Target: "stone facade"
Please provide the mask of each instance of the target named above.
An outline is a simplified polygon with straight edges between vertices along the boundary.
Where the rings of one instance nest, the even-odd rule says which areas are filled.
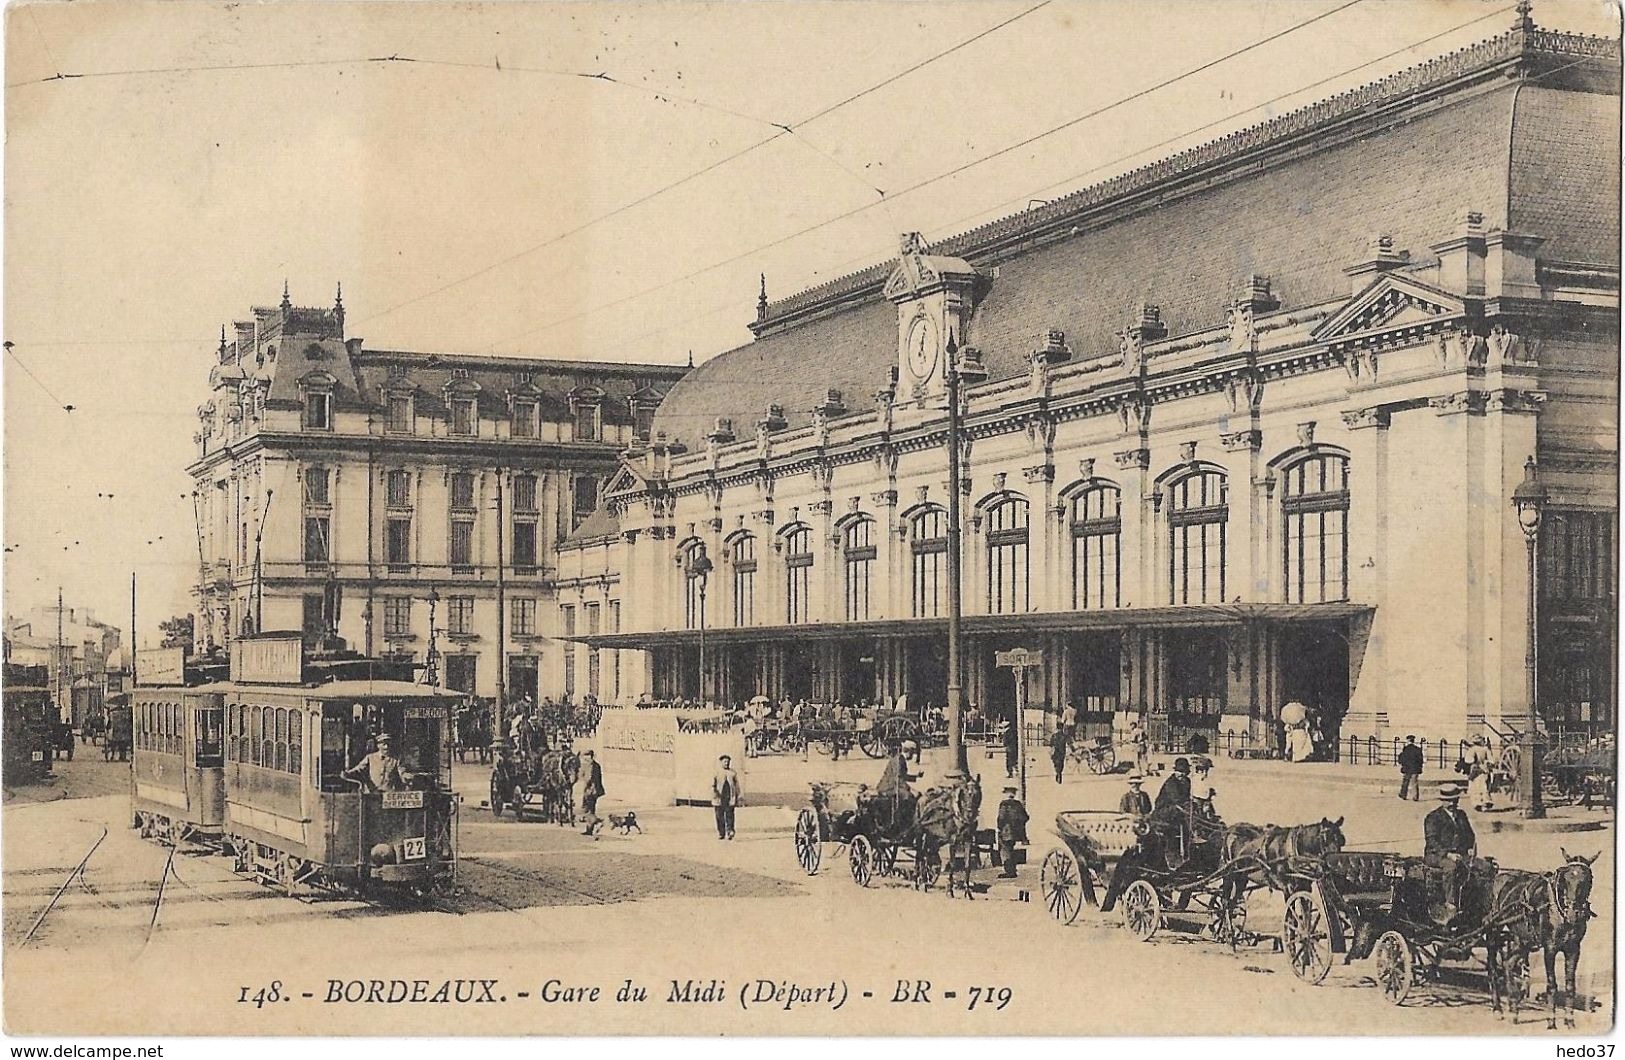
[[[943,700],[943,509],[949,488],[963,491],[967,697],[997,710],[1014,696],[992,653],[1015,645],[1042,649],[1047,664],[1029,692],[1038,703],[1078,702],[1091,725],[1142,712],[1168,731],[1242,732],[1269,743],[1282,705],[1296,698],[1340,719],[1342,735],[1459,737],[1524,716],[1529,576],[1511,495],[1532,455],[1551,494],[1551,532],[1543,537],[1543,706],[1561,726],[1612,726],[1612,576],[1617,532],[1618,172],[1583,152],[1536,153],[1544,122],[1617,144],[1618,44],[1520,27],[1478,46],[1010,219],[929,246],[909,235],[894,262],[758,308],[754,342],[704,363],[663,402],[650,444],[630,450],[606,493],[608,512],[560,552],[559,604],[571,615],[626,599],[620,630],[573,628],[577,668],[614,652],[627,691],[707,696]],[[967,394],[961,483],[947,482],[942,376],[950,352],[991,372]],[[1612,252],[1575,229],[1576,213],[1617,234]],[[1534,156],[1563,180],[1527,179]],[[1552,230],[1511,228],[1509,218],[1551,221]],[[702,553],[714,565],[703,581],[689,576]]]
[[[229,342],[223,333],[211,375],[212,398],[201,407],[194,478],[200,575],[197,589],[200,649],[256,628],[335,632],[356,649],[425,659],[430,641],[430,594],[443,681],[485,696],[497,694],[499,656],[508,657],[507,687],[534,696],[561,683],[562,656],[554,641],[556,545],[591,519],[619,453],[647,434],[655,407],[683,369],[645,365],[363,350],[361,339],[345,338],[342,299],[331,310],[294,307],[285,294],[281,307],[257,308]],[[498,649],[499,550],[504,617]]]

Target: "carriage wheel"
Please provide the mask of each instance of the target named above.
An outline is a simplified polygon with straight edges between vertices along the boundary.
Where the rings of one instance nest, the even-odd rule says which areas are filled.
[[[1531,985],[1530,967],[1527,953],[1508,950],[1503,950],[1500,961],[1500,970],[1502,974],[1502,991],[1515,1019],[1523,1004],[1530,997]]]
[[[1084,888],[1081,867],[1068,851],[1056,847],[1047,854],[1041,868],[1041,891],[1049,914],[1063,924],[1071,924],[1076,920],[1084,903]]]
[[[798,816],[795,831],[795,846],[798,862],[807,876],[817,875],[821,862],[822,846],[817,816],[811,809],[803,808]]]
[[[1329,973],[1332,962],[1331,937],[1326,912],[1310,891],[1299,890],[1288,897],[1283,918],[1282,939],[1293,973],[1301,980],[1312,985],[1320,983]]]
[[[1117,761],[1115,751],[1112,747],[1108,746],[1099,749],[1097,753],[1091,754],[1087,760],[1089,771],[1097,775],[1104,775],[1110,773],[1115,767]]]
[[[833,755],[835,750],[835,739],[831,736],[820,736],[814,738],[811,742],[813,749],[818,753],[827,756]]]
[[[1415,958],[1409,942],[1399,932],[1390,930],[1384,933],[1377,941],[1374,952],[1377,966],[1377,981],[1386,1000],[1397,1006],[1405,1001],[1415,983]]]
[[[891,844],[886,844],[875,847],[875,870],[879,875],[886,876],[893,874],[896,866],[898,855],[898,847]]]
[[[490,784],[490,807],[494,817],[501,818],[505,803],[501,787],[494,776]]]
[[[1507,795],[1510,802],[1515,805],[1521,805],[1523,800],[1523,773],[1521,767],[1521,750],[1515,745],[1508,745],[1502,751],[1499,765],[1505,772],[1508,779],[1508,788]]]
[[[883,757],[885,751],[881,742],[879,730],[872,727],[858,732],[858,743],[860,748],[869,758],[876,759]]]
[[[1162,925],[1162,912],[1160,899],[1154,887],[1147,880],[1136,880],[1124,892],[1120,899],[1124,926],[1140,941],[1150,941]]]
[[[865,887],[870,886],[875,866],[875,856],[873,844],[864,836],[860,834],[853,837],[848,852],[849,867],[853,880],[859,885]]]

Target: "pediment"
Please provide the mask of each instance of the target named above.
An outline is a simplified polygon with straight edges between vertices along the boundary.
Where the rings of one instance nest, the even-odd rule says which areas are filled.
[[[606,498],[641,491],[647,484],[647,479],[629,463],[622,463],[611,477],[603,492]]]
[[[318,369],[302,375],[298,380],[299,384],[308,388],[333,388],[337,383],[336,377],[326,371]]]
[[[936,291],[949,284],[973,282],[976,276],[976,269],[961,258],[925,254],[916,249],[906,249],[884,286],[884,297],[895,302],[906,301]]]
[[[1322,342],[1334,342],[1356,336],[1420,327],[1438,326],[1465,315],[1469,311],[1466,301],[1458,295],[1408,277],[1390,274],[1379,277],[1314,330],[1313,339]]]

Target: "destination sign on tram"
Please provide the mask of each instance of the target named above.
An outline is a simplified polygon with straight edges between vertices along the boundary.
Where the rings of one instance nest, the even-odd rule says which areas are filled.
[[[382,793],[382,806],[386,809],[413,809],[422,808],[424,801],[423,791],[392,791]]]

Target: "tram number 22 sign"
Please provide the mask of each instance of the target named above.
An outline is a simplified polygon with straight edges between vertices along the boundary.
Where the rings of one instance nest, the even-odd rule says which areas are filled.
[[[402,840],[402,852],[403,860],[422,860],[426,858],[426,837],[415,837]]]

